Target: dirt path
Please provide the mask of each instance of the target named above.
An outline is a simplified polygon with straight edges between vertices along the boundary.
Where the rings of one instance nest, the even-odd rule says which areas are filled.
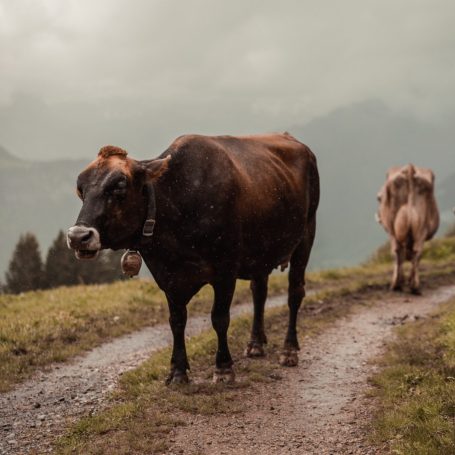
[[[182,454],[260,454],[264,455],[289,454],[381,454],[381,450],[367,447],[365,429],[371,410],[371,404],[365,396],[368,387],[367,380],[374,370],[374,366],[367,361],[380,353],[385,341],[391,337],[392,326],[424,316],[439,304],[455,296],[455,285],[433,291],[422,297],[400,296],[369,306],[359,307],[351,316],[338,320],[333,326],[318,337],[304,341],[299,366],[286,371],[281,382],[263,386],[256,396],[245,401],[245,407],[249,410],[243,415],[211,417],[196,416],[187,426],[176,429],[172,435],[173,447],[169,453]]]
[[[20,385],[10,393],[0,394],[0,454],[45,453],[51,451],[51,443],[67,424],[81,416],[91,414],[102,408],[106,394],[115,388],[120,374],[137,366],[149,357],[151,353],[169,345],[173,339],[168,324],[160,324],[116,339],[97,348],[82,356],[76,358],[70,363],[56,365],[46,371],[39,372],[30,380]],[[189,317],[186,336],[193,336],[212,326],[208,315],[203,317]],[[253,311],[251,302],[233,306],[231,312],[233,317]],[[285,304],[285,295],[269,298],[267,304],[268,308]]]
[[[254,454],[258,453],[271,454],[289,453],[308,454],[343,453],[364,454],[373,453],[365,447],[362,425],[368,414],[368,404],[362,396],[373,368],[366,361],[379,352],[393,325],[424,315],[438,304],[455,295],[455,286],[438,289],[424,297],[399,296],[388,301],[361,308],[351,317],[342,319],[319,337],[304,341],[298,369],[287,369],[281,382],[263,388],[258,396],[247,401],[249,409],[245,416],[207,418],[196,416],[190,425],[177,431],[173,436],[174,444],[172,453],[197,454]],[[150,356],[152,352],[169,345],[172,338],[167,324],[147,328],[105,344],[67,364],[57,365],[37,375],[11,392],[0,395],[0,454],[41,453],[51,452],[51,442],[71,421],[102,409],[106,394],[116,386],[119,376],[125,371],[135,367]],[[189,318],[187,335],[192,337],[211,326],[209,316]],[[232,307],[232,317],[252,311],[251,302]],[[268,299],[267,308],[285,304],[285,295]]]

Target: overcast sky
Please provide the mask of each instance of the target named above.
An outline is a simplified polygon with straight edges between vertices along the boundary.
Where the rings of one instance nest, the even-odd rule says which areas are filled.
[[[274,131],[304,124],[337,108],[371,99],[379,99],[391,108],[433,121],[455,112],[455,2],[448,0],[347,0],[343,1],[185,0],[0,0],[0,143],[20,157],[33,159],[93,157],[100,145],[112,143],[125,147],[138,157],[156,156],[176,136],[189,132],[217,134]]]

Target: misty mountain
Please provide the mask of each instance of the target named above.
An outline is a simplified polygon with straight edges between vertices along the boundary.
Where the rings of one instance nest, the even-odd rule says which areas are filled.
[[[379,102],[372,101],[337,110],[302,126],[296,126],[288,130],[299,139],[310,146],[317,156],[321,179],[321,202],[318,214],[318,226],[316,242],[310,265],[314,268],[355,264],[369,256],[374,248],[386,240],[386,234],[373,218],[377,207],[376,195],[385,178],[385,173],[390,166],[412,162],[417,165],[431,167],[437,175],[437,198],[442,213],[443,225],[438,232],[443,233],[446,226],[454,220],[451,209],[455,204],[455,131],[449,118],[436,124],[394,112]],[[31,231],[37,235],[44,253],[59,230],[65,229],[74,222],[81,204],[75,194],[75,184],[77,175],[90,159],[35,162],[20,160],[0,147],[0,271],[3,276],[13,249],[21,233]]]
[[[21,233],[31,231],[37,235],[44,256],[48,247],[61,228],[65,229],[73,223],[77,215],[80,203],[75,194],[75,184],[76,178],[81,169],[87,164],[88,160],[63,160],[44,162],[35,162],[20,160],[1,147],[0,152],[0,264],[1,280],[3,280],[3,273],[6,269],[14,247]]]
[[[392,166],[410,163],[433,169],[436,175],[436,191],[442,217],[439,234],[443,233],[449,223],[455,221],[450,209],[455,205],[455,131],[452,118],[446,118],[437,124],[424,121],[417,118],[392,111],[379,101],[370,101],[336,110],[301,127],[297,126],[290,130],[297,138],[310,146],[317,156],[321,180],[321,203],[319,211],[317,237],[313,264],[319,267],[355,264],[369,256],[371,251],[387,239],[382,227],[375,222],[374,216],[377,206],[376,195],[385,178],[386,171]]]

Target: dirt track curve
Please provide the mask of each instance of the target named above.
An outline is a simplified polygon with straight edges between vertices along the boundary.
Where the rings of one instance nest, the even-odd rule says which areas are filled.
[[[286,371],[281,382],[264,386],[257,396],[245,402],[246,414],[215,417],[197,417],[185,427],[176,428],[172,436],[174,445],[169,453],[190,455],[201,454],[271,455],[288,454],[310,455],[341,454],[383,454],[385,450],[369,447],[365,432],[371,411],[371,405],[365,395],[368,388],[368,377],[374,372],[374,366],[368,361],[380,353],[385,341],[390,338],[393,326],[425,316],[439,304],[446,301],[455,295],[455,286],[441,288],[422,297],[400,295],[391,299],[360,308],[348,317],[340,319],[329,329],[316,338],[304,340],[298,367]]]
[[[0,455],[9,454],[22,454],[35,450],[38,454],[50,452],[52,441],[64,428],[65,424],[70,422],[81,416],[91,414],[102,408],[105,397],[116,386],[119,376],[124,372],[137,366],[149,357],[151,353],[172,344],[172,336],[168,324],[159,324],[113,340],[68,363],[54,365],[51,369],[37,373],[34,377],[19,386],[13,391],[0,395]],[[189,317],[186,333],[189,338],[211,327],[210,316]],[[231,313],[233,317],[253,311],[251,302],[232,306]],[[268,298],[267,308],[283,305],[287,301],[284,295]]]
[[[249,410],[245,415],[210,417],[196,416],[188,426],[176,429],[172,436],[173,446],[169,453],[200,454],[362,454],[379,453],[367,447],[363,427],[370,411],[363,393],[367,388],[367,378],[374,371],[368,360],[379,353],[393,326],[402,321],[424,316],[436,306],[455,295],[455,286],[441,288],[422,297],[400,296],[369,306],[362,306],[349,317],[338,320],[333,326],[316,338],[303,340],[299,367],[287,370],[280,382],[264,386],[260,393],[247,403]],[[114,388],[120,375],[144,361],[152,352],[168,345],[172,341],[168,325],[157,325],[117,339],[101,346],[67,364],[56,365],[47,371],[41,372],[11,392],[0,395],[0,454],[45,453],[51,451],[51,443],[67,424],[78,417],[92,413],[102,408],[106,394]],[[188,336],[192,336],[211,326],[209,317],[195,317],[188,320]],[[232,313],[234,317],[251,311],[253,305],[246,303],[233,307]],[[285,304],[285,295],[268,299],[267,308]]]

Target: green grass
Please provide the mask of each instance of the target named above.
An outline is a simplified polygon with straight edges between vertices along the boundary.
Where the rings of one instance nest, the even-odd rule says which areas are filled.
[[[33,372],[54,362],[62,362],[113,338],[150,325],[168,321],[168,311],[163,293],[150,281],[130,280],[107,285],[64,287],[52,290],[32,292],[16,295],[0,295],[0,393],[9,390],[17,383],[29,377]],[[384,285],[390,278],[390,263],[382,261],[371,261],[358,267],[308,273],[308,284],[311,289],[329,289],[349,287],[351,282],[361,279]],[[423,265],[424,274],[449,273],[455,260],[455,238],[433,240],[427,250]],[[209,313],[213,297],[211,288],[207,286],[195,296],[189,306],[190,314]],[[274,295],[284,292],[287,286],[287,274],[273,274],[269,282],[269,294]],[[234,304],[251,298],[247,282],[238,280]]]
[[[150,281],[130,280],[107,285],[99,285],[64,287],[51,290],[31,292],[15,295],[0,295],[0,393],[10,390],[15,384],[29,378],[33,372],[54,362],[62,362],[109,340],[144,327],[168,322],[168,310],[164,294]],[[190,301],[189,310],[191,315],[209,313],[213,299],[212,287],[206,286]],[[283,274],[271,275],[269,282],[269,296],[285,292],[287,285],[287,276]],[[250,299],[249,282],[238,280],[233,305]],[[319,274],[314,274],[314,287],[321,287],[323,283]],[[331,283],[325,280],[324,284]]]
[[[155,354],[147,363],[123,376],[121,388],[113,395],[110,410],[80,421],[60,444],[61,452],[96,453],[150,453],[162,451],[166,444],[166,434],[176,425],[184,424],[187,414],[219,412],[241,412],[237,403],[242,402],[239,395],[245,388],[252,389],[257,382],[274,381],[278,355],[285,328],[287,308],[281,308],[268,312],[269,355],[265,361],[245,360],[241,354],[249,336],[250,319],[245,317],[234,320],[230,330],[230,343],[240,380],[232,387],[212,385],[209,380],[213,371],[212,367],[215,349],[215,339],[211,332],[192,339],[188,347],[194,382],[188,386],[180,388],[165,388],[162,381],[168,369],[170,354],[169,349]],[[117,336],[151,325],[168,321],[168,312],[163,293],[150,282],[131,280],[108,285],[81,286],[28,293],[16,296],[6,295],[0,296],[0,392],[11,389],[15,384],[29,377],[36,370],[57,361],[63,361]],[[358,267],[310,273],[308,279],[311,288],[321,290],[318,295],[307,298],[301,312],[305,317],[300,319],[300,330],[307,334],[311,334],[346,312],[366,296],[382,295],[390,278],[390,263],[382,261],[371,261]],[[454,276],[455,242],[454,238],[433,241],[422,266],[423,287],[436,286]],[[213,298],[211,288],[205,287],[190,303],[190,313],[208,313]],[[270,295],[282,293],[286,288],[287,277],[283,273],[271,276],[269,285]],[[234,304],[251,298],[247,282],[238,281]]]
[[[422,259],[423,263],[431,261],[446,261],[449,259],[455,259],[455,237],[449,234],[443,238],[436,238],[430,241],[425,244]],[[392,263],[392,255],[391,255],[389,242],[386,242],[376,250],[366,264],[371,265],[389,264]]]
[[[168,323],[168,310],[164,295],[152,282],[134,279],[107,285],[99,285],[64,287],[51,290],[31,292],[15,295],[0,295],[0,393],[10,390],[16,384],[30,377],[33,372],[54,362],[62,362],[118,336],[159,323]],[[207,314],[210,310],[213,299],[212,287],[206,286],[193,298],[189,306],[190,314]],[[326,272],[310,274],[308,282],[315,288],[342,284],[342,278],[347,283],[349,279],[348,268],[338,277],[336,272],[332,275],[337,279],[329,279]],[[276,295],[285,292],[287,285],[287,274],[273,274],[269,281],[269,295]],[[233,305],[250,299],[249,282],[238,280]]]
[[[47,291],[30,292],[18,295],[0,295],[0,393],[11,389],[13,385],[29,377],[37,369],[55,362],[61,362],[108,340],[149,325],[168,322],[168,310],[164,295],[155,285],[148,281],[130,280],[107,285],[100,285],[65,287]],[[194,298],[190,306],[191,314],[208,313],[212,300],[212,289],[205,286]],[[271,294],[282,292],[285,285],[285,275],[276,275],[271,280]],[[250,293],[247,282],[238,282],[234,302],[245,300]]]
[[[389,345],[386,353],[380,360],[383,370],[372,378],[379,407],[374,423],[374,442],[387,446],[391,453],[403,455],[422,455],[451,454],[455,453],[455,300],[452,300],[431,317],[398,329],[397,339]]]

